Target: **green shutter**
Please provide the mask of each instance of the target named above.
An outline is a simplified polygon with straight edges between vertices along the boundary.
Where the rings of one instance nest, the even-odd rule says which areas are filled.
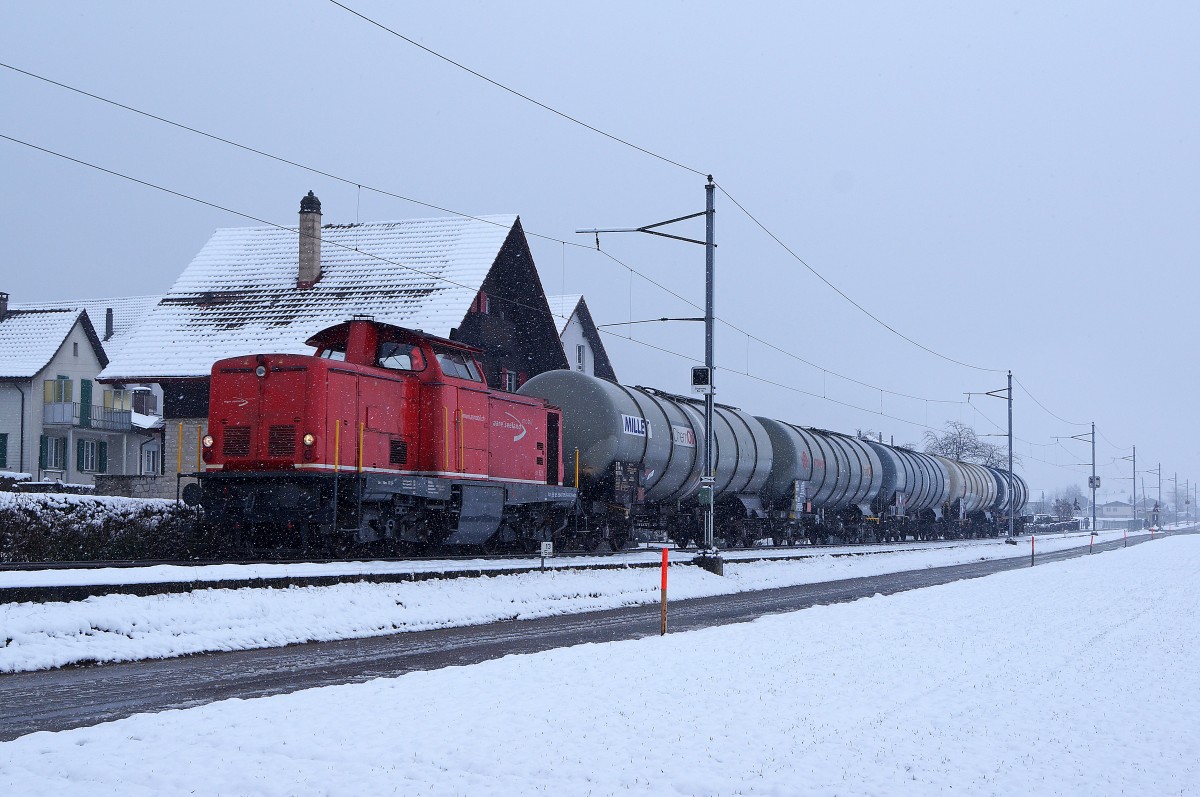
[[[81,439],[77,439],[77,463],[76,470],[82,472],[84,464],[84,449],[85,441]]]
[[[80,407],[79,418],[81,427],[86,428],[91,427],[92,407],[92,381],[88,379],[80,379],[81,388],[80,393]]]
[[[7,459],[8,437],[8,433],[0,433],[0,468],[7,468]]]
[[[41,435],[39,441],[39,468],[44,470],[47,466],[48,452],[48,439],[46,435]]]
[[[107,473],[107,442],[102,441],[98,443],[97,464],[97,472],[102,473]]]

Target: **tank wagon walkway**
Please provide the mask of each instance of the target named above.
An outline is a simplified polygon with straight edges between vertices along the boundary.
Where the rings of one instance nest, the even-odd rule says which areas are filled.
[[[229,698],[251,698],[451,666],[469,665],[508,655],[532,653],[577,644],[636,638],[658,633],[659,607],[652,605],[533,620],[416,632],[370,638],[89,667],[0,675],[0,742],[33,732],[64,730],[122,718],[133,714],[191,707]],[[755,619],[764,615],[938,585],[1029,566],[1024,558],[1011,558],[683,601],[670,604],[670,625],[672,633]],[[1040,555],[1038,565],[1088,554],[1085,547]],[[1097,551],[1120,548],[1121,540],[1095,545]],[[1140,537],[1129,544],[1150,541]]]

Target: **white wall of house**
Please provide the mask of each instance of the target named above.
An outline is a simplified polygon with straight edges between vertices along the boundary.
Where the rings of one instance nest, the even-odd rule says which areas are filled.
[[[101,364],[82,326],[76,324],[51,360],[32,380],[21,385],[27,392],[26,401],[25,470],[40,480],[58,480],[75,484],[93,484],[95,473],[119,474],[138,473],[137,444],[146,438],[139,434],[80,426],[75,419],[75,411],[68,404],[81,404],[84,397],[84,380],[91,381],[90,405],[94,408],[104,408],[104,391],[114,388],[94,381],[101,369]],[[67,423],[45,424],[45,381],[60,378],[71,383],[69,401],[63,401],[62,417]],[[43,435],[58,442],[49,444],[51,453],[45,468],[40,468],[40,440]],[[19,405],[19,395],[9,390],[3,403]],[[84,468],[80,468],[79,448],[81,440],[84,447]],[[101,472],[100,450],[106,454]]]
[[[33,395],[30,381],[5,381],[0,384],[0,435],[3,435],[4,455],[0,457],[1,469],[12,472],[35,473],[37,465],[37,453],[35,449],[31,462],[28,441],[28,431],[33,418],[30,405],[36,402],[39,413],[41,405],[41,394]],[[21,420],[22,392],[24,395],[26,436],[23,442],[21,435],[22,426]]]
[[[591,346],[584,335],[582,326],[577,315],[572,315],[560,336],[564,351],[567,356],[571,369],[594,375],[594,369],[595,361]]]

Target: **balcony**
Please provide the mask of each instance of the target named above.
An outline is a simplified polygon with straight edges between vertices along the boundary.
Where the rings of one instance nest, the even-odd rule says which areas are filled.
[[[69,402],[44,403],[43,418],[44,425],[58,425],[117,432],[126,432],[131,430],[131,411],[110,409],[100,406],[92,406]]]

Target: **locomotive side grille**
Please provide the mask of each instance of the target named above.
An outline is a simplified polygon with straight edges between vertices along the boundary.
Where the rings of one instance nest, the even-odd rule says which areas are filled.
[[[291,425],[274,425],[269,428],[268,441],[268,455],[273,458],[289,458],[294,456],[296,444],[295,427]]]
[[[226,457],[244,457],[249,455],[250,449],[250,427],[228,427],[224,433],[222,445],[222,455]]]
[[[390,442],[389,463],[395,465],[407,464],[407,442],[403,440],[392,439]]]

